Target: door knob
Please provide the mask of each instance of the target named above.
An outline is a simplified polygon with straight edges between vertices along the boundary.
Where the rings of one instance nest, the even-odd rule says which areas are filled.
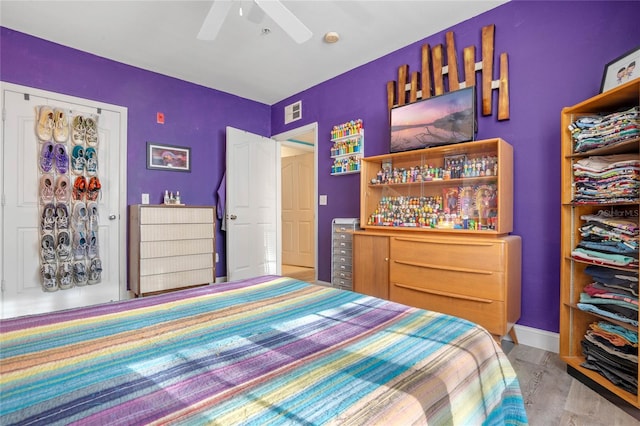
[[[233,214],[231,216],[230,214],[230,219],[233,220],[237,219],[237,216]]]
[[[110,215],[108,217],[109,220],[115,220],[117,216],[114,214]]]

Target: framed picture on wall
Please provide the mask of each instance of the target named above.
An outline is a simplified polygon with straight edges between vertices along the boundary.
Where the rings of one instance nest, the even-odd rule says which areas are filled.
[[[153,142],[147,142],[147,169],[189,172],[191,171],[190,154],[191,148],[186,147],[162,144],[158,144]]]
[[[640,45],[615,59],[607,64],[605,67],[600,90],[601,94],[617,86],[639,78],[640,78],[640,70],[637,65],[640,65]]]

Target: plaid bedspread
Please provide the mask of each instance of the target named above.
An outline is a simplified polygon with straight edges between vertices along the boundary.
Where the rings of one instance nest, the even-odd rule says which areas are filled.
[[[1,424],[79,424],[102,425],[129,424],[272,424],[431,425],[522,424],[528,423],[516,375],[503,352],[486,331],[467,321],[350,292],[314,285],[287,278],[269,276],[203,287],[139,299],[1,321],[0,416]]]

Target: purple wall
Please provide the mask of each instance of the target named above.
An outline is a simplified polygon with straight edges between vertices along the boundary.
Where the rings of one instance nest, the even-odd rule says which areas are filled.
[[[478,119],[478,139],[501,137],[514,146],[514,234],[521,236],[523,241],[522,310],[520,324],[551,331],[558,331],[559,314],[560,174],[560,112],[563,107],[575,104],[598,93],[604,65],[640,44],[640,2],[610,2],[514,1],[452,27],[459,58],[464,47],[475,44],[478,61],[481,54],[481,27],[496,24],[494,78],[498,77],[498,54],[505,52],[509,54],[510,121],[497,122],[496,114]],[[319,206],[319,279],[330,282],[331,220],[335,217],[359,217],[359,175],[330,176],[329,134],[332,125],[362,117],[366,129],[365,152],[367,156],[387,153],[389,140],[386,107],[386,82],[396,78],[398,65],[407,63],[411,71],[420,69],[420,47],[426,42],[432,46],[445,43],[445,32],[441,32],[282,101],[272,107],[272,133],[277,134],[310,122],[319,123],[319,194],[328,194],[328,206]],[[298,100],[303,101],[304,121],[283,126],[283,106]],[[498,107],[494,93],[494,111]]]
[[[224,164],[225,126],[232,126],[265,136],[281,133],[312,122],[319,124],[319,194],[328,194],[328,206],[319,206],[319,279],[330,282],[330,238],[332,217],[359,217],[359,174],[330,177],[329,134],[331,126],[355,118],[363,118],[366,130],[366,155],[388,153],[388,131],[386,104],[386,81],[395,80],[398,66],[407,62],[411,71],[419,69],[421,44],[444,44],[444,32],[429,36],[425,39],[284,100],[272,107],[74,50],[0,27],[0,80],[128,107],[128,204],[138,203],[142,192],[150,192],[153,202],[160,202],[164,189],[180,190],[182,196],[189,204],[214,205]],[[498,122],[495,115],[479,118],[478,139],[502,137],[514,146],[515,168],[514,233],[523,237],[523,300],[521,324],[550,331],[558,331],[559,263],[560,110],[598,93],[604,64],[639,44],[640,34],[637,18],[640,14],[640,1],[595,2],[521,1],[516,0],[452,27],[460,56],[464,46],[475,45],[480,57],[480,30],[485,25],[496,24],[496,62],[501,51],[509,53],[511,120]],[[145,168],[145,141],[192,146],[193,173],[149,171]],[[287,126],[283,126],[283,106],[297,100],[303,100],[304,119]],[[218,232],[217,248],[221,255],[217,276],[225,276],[224,235]],[[156,125],[155,114],[159,111],[165,113],[166,125]]]
[[[8,82],[127,107],[128,111],[127,179],[127,204],[138,204],[141,200],[141,193],[149,193],[151,203],[161,203],[165,189],[172,191],[180,190],[182,201],[192,205],[215,205],[217,199],[216,190],[222,178],[225,160],[225,126],[235,127],[265,136],[270,136],[270,106],[112,61],[4,28],[0,28],[0,80]],[[146,170],[146,141],[191,147],[192,163],[191,173]],[[216,245],[221,261],[216,265],[218,277],[226,275],[225,238],[218,226]],[[164,112],[165,125],[156,124],[156,112]]]

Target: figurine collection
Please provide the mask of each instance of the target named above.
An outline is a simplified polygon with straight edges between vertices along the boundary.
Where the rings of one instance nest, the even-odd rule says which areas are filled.
[[[362,119],[357,119],[338,125],[334,126],[331,132],[331,140],[337,139],[348,136],[357,135],[360,133],[363,128],[363,123]]]
[[[439,167],[428,165],[417,166],[406,168],[397,168],[383,167],[371,181],[371,184],[388,184],[409,183],[426,181],[491,176],[497,176],[498,170],[498,162],[496,156],[484,156],[471,159],[462,158],[452,160],[446,163],[444,167]]]
[[[363,122],[360,118],[333,127],[331,131],[331,138],[333,144],[330,150],[330,154],[334,161],[331,168],[332,175],[360,171],[360,159],[363,154]]]
[[[370,214],[367,224],[377,226],[448,229],[493,230],[497,228],[497,184],[466,184],[442,188],[442,195],[436,194],[428,196],[382,196],[374,212]],[[484,156],[468,159],[465,155],[445,158],[444,167],[425,165],[392,168],[390,163],[385,163],[369,183],[373,186],[380,185],[408,184],[412,183],[493,176],[497,176],[498,170],[497,156]]]

